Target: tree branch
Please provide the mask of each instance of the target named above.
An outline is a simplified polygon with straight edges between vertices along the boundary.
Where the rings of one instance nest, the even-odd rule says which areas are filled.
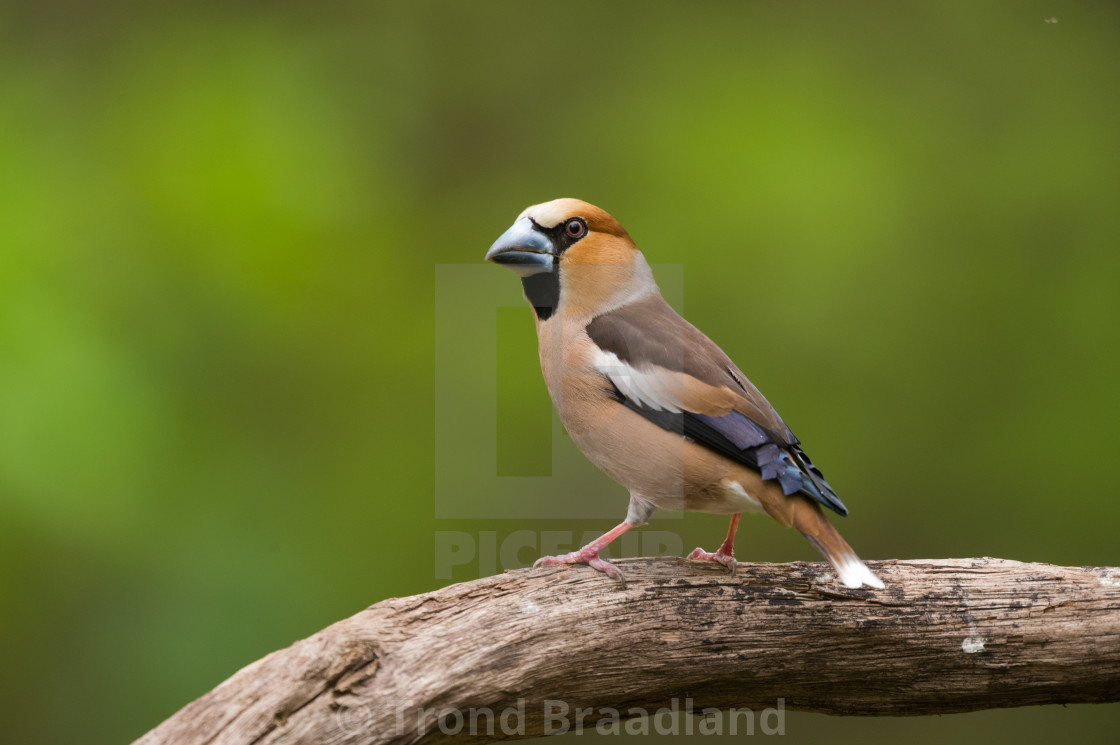
[[[786,708],[845,715],[918,715],[1053,703],[1120,701],[1120,569],[1076,568],[988,559],[871,562],[887,590],[848,590],[834,582],[823,564],[741,564],[735,578],[721,568],[668,558],[622,560],[630,584],[625,588],[584,566],[512,571],[412,597],[386,600],[246,667],[137,741],[143,745],[282,743],[352,743],[479,742],[542,735],[547,725],[575,724],[576,708],[590,708],[582,723],[590,727],[613,707],[624,718],[670,705],[703,707],[774,707],[780,697]]]

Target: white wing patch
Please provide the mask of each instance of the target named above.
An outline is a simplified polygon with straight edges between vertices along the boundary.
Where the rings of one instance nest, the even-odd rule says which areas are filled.
[[[634,367],[622,361],[613,353],[597,349],[592,363],[594,368],[608,377],[624,396],[643,406],[656,410],[662,410],[674,413],[681,413],[683,408],[679,396],[674,393],[672,377],[678,375],[662,369],[642,370]]]

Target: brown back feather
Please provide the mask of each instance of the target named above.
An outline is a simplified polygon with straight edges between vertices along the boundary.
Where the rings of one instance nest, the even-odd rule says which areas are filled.
[[[594,343],[605,351],[613,353],[622,361],[638,369],[654,366],[693,377],[707,385],[727,389],[734,394],[733,408],[765,429],[774,441],[789,445],[797,441],[775,410],[758,390],[715,343],[681,316],[658,294],[596,317],[587,326],[587,333]]]

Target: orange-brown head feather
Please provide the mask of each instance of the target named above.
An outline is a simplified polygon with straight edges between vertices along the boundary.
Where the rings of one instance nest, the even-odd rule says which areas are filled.
[[[594,316],[637,298],[658,292],[648,265],[629,235],[617,220],[604,210],[581,200],[566,198],[528,207],[519,217],[527,217],[543,229],[552,229],[578,217],[586,224],[587,233],[564,250],[558,258],[560,289],[560,307],[563,312],[587,316]]]

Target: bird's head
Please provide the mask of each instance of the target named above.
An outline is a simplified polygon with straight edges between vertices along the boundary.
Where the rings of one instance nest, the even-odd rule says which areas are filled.
[[[623,227],[604,210],[577,199],[558,199],[527,208],[487,252],[485,259],[506,266],[521,276],[526,297],[534,307],[540,320],[545,320],[560,307],[587,314],[596,315],[657,291],[649,266]]]

